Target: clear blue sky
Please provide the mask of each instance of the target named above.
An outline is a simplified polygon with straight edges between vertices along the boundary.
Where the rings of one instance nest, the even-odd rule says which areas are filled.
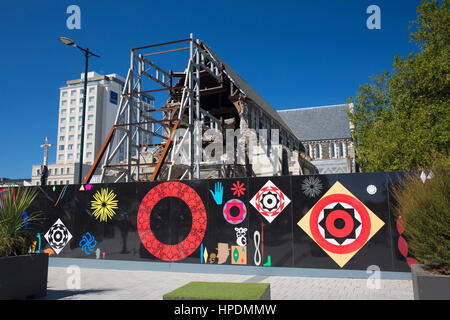
[[[31,165],[43,163],[43,150],[40,146],[46,137],[56,146],[59,94],[59,88],[65,85],[66,80],[78,78],[84,67],[84,58],[77,49],[65,46],[58,41],[58,36],[65,36],[101,55],[100,59],[90,58],[90,70],[105,73],[118,73],[125,76],[128,69],[130,48],[189,37],[189,33],[204,41],[235,70],[276,109],[297,108],[345,103],[349,96],[354,96],[360,84],[368,82],[368,76],[390,69],[395,55],[405,56],[418,48],[409,41],[408,23],[416,18],[416,10],[419,0],[351,0],[270,1],[260,0],[196,1],[170,0],[134,1],[101,1],[59,0],[17,1],[0,1],[0,60],[1,66],[0,89],[0,115],[2,138],[0,157],[0,177],[17,178],[31,178]],[[66,28],[67,6],[75,4],[81,8],[81,30],[70,30]],[[381,30],[368,30],[366,8],[373,3],[381,8]],[[49,163],[55,163],[55,146],[49,152]]]

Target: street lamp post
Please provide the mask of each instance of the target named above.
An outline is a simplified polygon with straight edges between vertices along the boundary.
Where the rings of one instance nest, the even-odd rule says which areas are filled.
[[[87,93],[88,71],[88,59],[91,55],[99,58],[101,57],[89,51],[89,48],[84,49],[75,44],[75,42],[70,39],[64,37],[60,37],[59,40],[64,44],[75,47],[83,51],[85,58],[84,86],[83,99],[82,115],[81,134],[80,148],[79,171],[78,184],[82,183],[83,156],[84,146],[84,140],[85,120],[86,98]]]

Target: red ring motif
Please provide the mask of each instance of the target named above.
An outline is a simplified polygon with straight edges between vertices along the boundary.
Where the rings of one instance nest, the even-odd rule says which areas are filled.
[[[207,221],[206,211],[202,200],[195,190],[188,185],[178,182],[164,182],[151,189],[144,197],[139,208],[137,216],[137,227],[139,235],[143,245],[151,254],[160,259],[166,261],[178,261],[190,255],[196,250],[203,240],[206,231]],[[192,227],[187,237],[179,243],[174,245],[168,245],[161,242],[155,237],[151,230],[150,223],[150,219],[151,213],[154,207],[158,202],[167,197],[175,197],[180,199],[186,203],[190,210],[192,215]]]
[[[334,237],[341,238],[346,237],[353,230],[354,224],[353,220],[349,213],[345,211],[341,210],[335,210],[328,215],[325,224],[326,222],[326,227],[329,233],[333,235]],[[340,229],[336,228],[334,224],[337,219],[341,219],[344,220],[344,227]]]
[[[269,186],[262,188],[257,194],[255,200],[256,209],[262,214],[269,217],[278,215],[284,208],[284,205],[285,201],[284,196],[278,188],[270,186]],[[276,193],[280,199],[280,203],[277,209],[273,211],[265,211],[261,205],[261,198],[263,194],[268,191],[271,191]]]
[[[371,228],[371,220],[368,212],[362,203],[357,199],[351,196],[344,194],[333,194],[323,198],[316,203],[312,210],[309,223],[310,223],[310,228],[313,238],[318,244],[323,249],[336,254],[344,254],[353,252],[358,250],[365,244],[369,237]],[[322,210],[328,205],[335,202],[345,203],[352,206],[358,213],[361,219],[361,231],[359,235],[352,243],[345,245],[336,245],[329,242],[322,236],[319,230],[319,216]]]

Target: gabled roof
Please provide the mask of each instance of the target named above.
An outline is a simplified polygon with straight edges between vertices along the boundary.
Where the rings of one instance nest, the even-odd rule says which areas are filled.
[[[281,126],[288,132],[294,136],[296,136],[290,127],[283,119],[274,108],[257,93],[248,83],[244,80],[227,64],[213,51],[203,42],[201,44],[205,47],[205,48],[217,62],[222,63],[225,72],[232,82],[237,87],[251,100],[256,104],[271,117]]]
[[[349,104],[342,104],[340,105],[324,106],[305,108],[281,110],[278,111],[279,114],[291,128],[299,140],[304,141],[318,140],[339,139],[351,139],[350,123],[347,117],[347,112],[349,109]]]

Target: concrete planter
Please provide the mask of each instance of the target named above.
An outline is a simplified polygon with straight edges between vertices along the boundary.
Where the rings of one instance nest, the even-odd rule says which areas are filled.
[[[39,253],[33,254],[0,258],[0,300],[22,299],[41,297],[45,296],[47,292],[48,262],[48,254],[44,253]]]
[[[414,300],[450,300],[450,276],[446,275],[434,275],[426,273],[423,269],[423,265],[413,264],[411,267],[413,286]]]

